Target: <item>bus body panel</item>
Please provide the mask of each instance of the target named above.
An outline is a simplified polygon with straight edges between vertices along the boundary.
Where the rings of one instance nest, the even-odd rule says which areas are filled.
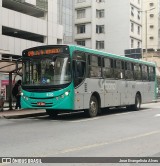
[[[74,110],[74,97],[73,84],[70,85],[70,86],[62,90],[55,91],[51,92],[45,92],[41,93],[33,92],[28,92],[24,90],[22,91],[23,95],[21,98],[22,108],[32,108],[49,109],[66,110]],[[67,92],[68,95],[64,94]]]

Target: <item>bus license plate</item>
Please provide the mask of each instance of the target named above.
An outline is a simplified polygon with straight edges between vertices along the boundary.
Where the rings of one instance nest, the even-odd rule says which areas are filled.
[[[37,105],[40,106],[45,106],[45,103],[43,102],[38,102]]]

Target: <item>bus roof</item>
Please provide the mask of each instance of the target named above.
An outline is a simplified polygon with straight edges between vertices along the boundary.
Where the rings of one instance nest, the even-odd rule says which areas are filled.
[[[121,60],[137,63],[144,64],[148,65],[153,66],[155,67],[156,65],[155,63],[142,60],[131,58],[120,55],[118,55],[102,51],[98,50],[96,50],[85,47],[79,45],[67,44],[63,44],[61,45],[44,45],[31,48],[25,50],[23,51],[27,51],[31,49],[38,48],[48,47],[49,46],[49,47],[56,46],[69,46],[73,51],[76,50],[83,51],[94,54],[105,56],[113,58],[121,59]]]
[[[92,49],[77,45],[67,45],[74,48],[72,49],[83,51],[90,53],[97,54],[113,58],[115,58],[128,61],[136,63],[144,64],[154,66],[156,66],[156,64],[152,62],[141,60],[127,57],[120,55],[118,55],[102,51]]]

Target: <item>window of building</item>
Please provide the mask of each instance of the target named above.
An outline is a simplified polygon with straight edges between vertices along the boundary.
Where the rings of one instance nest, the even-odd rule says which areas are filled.
[[[131,32],[134,32],[134,24],[135,23],[131,22]]]
[[[141,46],[141,42],[139,40],[137,43],[137,48],[140,48]]]
[[[96,41],[96,49],[104,49],[104,41]]]
[[[83,24],[79,25],[77,25],[77,34],[85,33],[85,25]]]
[[[134,48],[134,41],[135,40],[131,39],[131,48]]]
[[[140,29],[141,29],[139,25],[138,27],[137,32],[140,36]]]
[[[104,9],[100,10],[96,10],[96,17],[99,18],[103,18],[104,16]]]
[[[150,17],[154,17],[154,14],[150,14]]]
[[[137,16],[138,20],[140,20],[140,12],[139,10]]]
[[[131,16],[134,16],[134,7],[132,5],[131,10]]]
[[[155,38],[152,36],[148,37],[152,40]]]
[[[85,46],[85,40],[79,40],[78,42],[77,40],[77,45]]]
[[[154,25],[150,25],[151,30],[153,27],[154,29]]]
[[[96,25],[96,33],[104,33],[104,25]]]
[[[101,3],[101,2],[105,2],[105,0],[96,0],[96,2]]]
[[[152,7],[154,6],[154,3],[151,3],[149,4],[151,8]]]
[[[87,10],[84,9],[80,9],[82,10],[77,10],[77,19],[84,18],[85,18],[85,11]]]

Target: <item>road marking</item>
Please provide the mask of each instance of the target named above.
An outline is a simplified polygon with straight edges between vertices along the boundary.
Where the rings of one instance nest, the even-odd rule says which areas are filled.
[[[160,130],[158,130],[156,131],[150,132],[134,136],[125,138],[121,138],[117,140],[105,142],[95,143],[97,144],[84,145],[83,147],[83,145],[79,147],[74,147],[66,149],[59,150],[58,152],[53,152],[52,150],[47,153],[36,154],[36,155],[35,154],[31,156],[39,156],[44,157],[51,155],[54,156],[56,155],[59,155],[67,153],[70,153],[83,150],[95,148],[99,148],[98,147],[112,144],[119,143],[127,141],[136,139],[141,138],[148,136],[154,135],[156,134],[160,134]]]
[[[91,121],[103,118],[101,117],[96,117],[94,118],[86,119],[73,121],[69,121],[72,123],[77,123],[84,122]]]
[[[160,131],[154,131],[152,132],[146,133],[139,135],[131,137],[126,138],[113,141],[105,142],[94,144],[84,146],[72,148],[70,149],[63,150],[60,152],[56,154],[62,154],[70,152],[78,151],[88,149],[94,148],[102,146],[111,144],[116,143],[120,143],[122,142],[131,140],[140,138],[156,134],[159,134],[160,132]]]
[[[155,117],[160,117],[160,114],[156,114]]]

